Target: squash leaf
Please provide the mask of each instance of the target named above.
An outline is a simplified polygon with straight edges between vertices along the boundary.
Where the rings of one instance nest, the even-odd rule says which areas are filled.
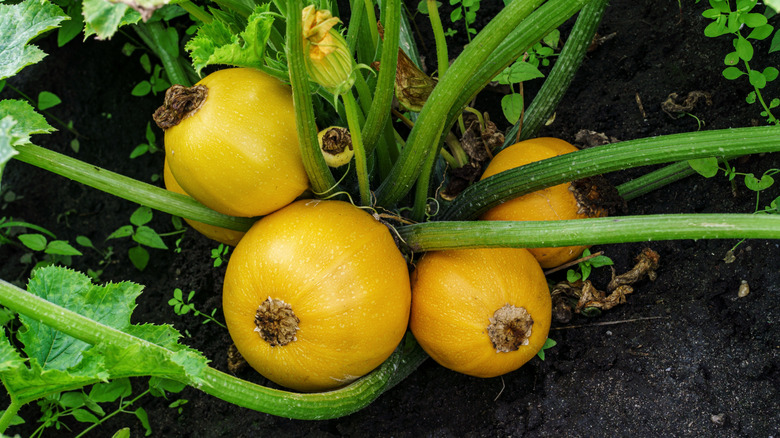
[[[198,73],[206,66],[216,64],[258,68],[263,65],[263,55],[273,22],[273,16],[268,13],[269,4],[257,6],[252,14],[248,17],[246,28],[238,33],[231,31],[234,23],[227,23],[217,18],[210,23],[202,26],[195,37],[188,42],[185,48],[191,55],[194,67]]]
[[[105,0],[83,0],[83,13],[85,24],[85,38],[95,34],[98,39],[110,39],[117,31],[122,26],[139,22],[142,18],[141,14],[130,8],[127,4],[121,3],[116,3]]]
[[[46,121],[44,117],[35,111],[33,107],[24,101],[16,100],[4,100],[0,102],[0,179],[6,162],[18,153],[12,146],[30,143],[30,135],[34,134],[51,132],[55,130]]]
[[[20,100],[8,99],[0,101],[0,121],[8,117],[15,121],[10,129],[10,134],[12,139],[9,143],[13,146],[21,145],[30,143],[30,136],[33,134],[44,134],[56,131],[56,129],[49,125],[45,118],[32,107],[28,102]],[[1,164],[3,159],[0,159]]]
[[[102,343],[91,345],[46,325],[34,318],[20,314],[19,318],[23,327],[16,334],[26,358],[19,354],[4,334],[0,331],[0,378],[11,393],[21,400],[30,401],[50,393],[110,380],[115,377],[138,376],[160,376],[186,382],[201,382],[198,376],[209,362],[197,351],[179,344],[180,333],[168,325],[130,324],[130,317],[143,287],[131,282],[111,283],[104,285],[93,284],[90,277],[67,268],[50,266],[36,269],[28,284],[28,292],[92,320],[96,325],[111,327],[131,335],[136,341],[121,345]]]
[[[26,0],[17,4],[0,4],[0,80],[13,76],[26,66],[39,62],[47,55],[35,45],[28,45],[29,41],[41,34],[52,29],[59,27],[60,22],[70,18],[59,7],[47,1],[37,0]]]

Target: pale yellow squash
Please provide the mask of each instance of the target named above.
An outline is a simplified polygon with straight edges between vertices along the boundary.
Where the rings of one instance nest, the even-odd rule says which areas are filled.
[[[247,68],[231,68],[213,72],[195,85],[206,87],[205,99],[193,102],[194,110],[173,126],[165,129],[165,143],[166,155],[172,174],[187,193],[208,207],[228,215],[250,217],[268,214],[290,203],[308,188],[309,182],[302,162],[296,128],[295,114],[290,88],[278,80],[258,70]],[[204,97],[200,87],[199,99]]]

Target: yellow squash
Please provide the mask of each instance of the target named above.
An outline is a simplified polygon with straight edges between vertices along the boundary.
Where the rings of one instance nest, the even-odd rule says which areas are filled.
[[[210,208],[228,215],[249,217],[268,214],[290,203],[308,188],[308,180],[300,154],[291,91],[288,86],[260,71],[248,68],[231,68],[213,72],[190,89],[174,86],[166,95],[166,102],[155,115],[158,124],[165,129],[165,142],[166,156],[175,179],[188,194]],[[190,111],[182,114],[182,106]]]
[[[413,334],[425,351],[439,364],[455,371],[478,377],[495,377],[517,369],[536,355],[546,342],[551,320],[551,299],[543,272],[534,257],[525,249],[497,248],[484,249],[452,250],[426,253],[418,263],[412,277],[413,296],[410,323]]]
[[[572,183],[564,183],[521,196],[508,201],[489,210],[480,218],[484,220],[501,220],[534,221],[576,219],[589,217],[587,213],[579,213],[580,207],[574,194],[570,189]],[[554,138],[536,138],[512,145],[498,153],[491,161],[480,179],[482,179],[526,164],[579,150],[565,141]],[[543,268],[552,268],[577,258],[589,246],[528,248]]]
[[[368,373],[388,358],[401,340],[407,328],[410,305],[410,281],[406,263],[387,228],[363,210],[341,201],[301,200],[265,217],[252,226],[231,255],[225,276],[223,294],[223,309],[230,334],[238,350],[252,367],[269,379],[283,386],[302,391],[320,391],[342,386]]]
[[[240,231],[232,230],[225,228],[211,225],[185,218],[184,220],[194,229],[208,238],[231,246],[236,246],[245,233]],[[167,190],[177,193],[189,196],[180,186],[173,176],[168,165],[167,160],[165,160],[163,174],[164,183]]]

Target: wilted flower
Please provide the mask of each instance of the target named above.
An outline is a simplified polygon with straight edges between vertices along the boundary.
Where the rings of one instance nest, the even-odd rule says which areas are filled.
[[[355,63],[350,53],[345,40],[342,35],[333,28],[341,20],[332,16],[330,11],[324,10],[317,10],[311,5],[302,10],[302,17],[306,70],[312,80],[325,88],[333,94],[342,94],[351,88],[354,82],[353,74]]]

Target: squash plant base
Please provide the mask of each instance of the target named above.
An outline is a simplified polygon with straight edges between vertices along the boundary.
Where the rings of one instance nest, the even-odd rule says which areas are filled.
[[[567,330],[553,324],[550,337],[558,342],[540,362],[537,358],[502,379],[477,379],[451,372],[430,361],[363,411],[338,420],[303,422],[273,417],[234,407],[191,388],[168,399],[142,399],[156,436],[186,437],[196,430],[203,436],[295,435],[394,436],[409,437],[436,434],[488,436],[552,436],[577,433],[571,425],[609,435],[776,436],[779,420],[774,386],[778,371],[775,355],[780,326],[769,322],[780,320],[780,271],[780,248],[772,241],[747,241],[738,247],[734,263],[726,264],[721,260],[736,241],[656,242],[651,246],[663,256],[656,282],[640,282],[628,301],[594,320],[578,317],[570,323],[587,327]],[[595,130],[623,140],[697,129],[694,118],[672,119],[659,108],[670,92],[704,89],[712,94],[715,104],[695,107],[694,113],[712,129],[761,123],[756,107],[744,105],[742,92],[720,75],[722,57],[731,49],[728,42],[704,38],[701,13],[709,3],[683,2],[682,17],[676,1],[612,0],[599,33],[615,36],[589,55],[557,112],[556,120],[542,134],[571,140],[579,129]],[[209,253],[215,244],[190,229],[183,235],[181,256],[170,251],[152,251],[150,264],[141,274],[126,261],[127,241],[102,242],[107,234],[125,224],[136,205],[12,160],[3,173],[2,195],[14,191],[17,201],[0,200],[1,216],[13,216],[44,226],[70,242],[83,233],[102,249],[112,244],[117,262],[105,267],[102,280],[132,280],[147,286],[134,313],[134,321],[168,322],[193,335],[183,341],[204,352],[216,368],[227,372],[228,334],[190,315],[176,316],[166,304],[174,288],[197,291],[194,301],[200,311],[220,308],[221,269],[213,270]],[[124,40],[119,35],[109,41],[72,41],[60,50],[51,36],[34,43],[50,55],[11,82],[31,96],[44,89],[59,95],[65,103],[51,110],[58,118],[71,121],[84,136],[78,158],[145,181],[162,167],[162,155],[153,153],[129,161],[126,157],[140,141],[151,113],[159,106],[160,97],[136,98],[118,84],[134,84],[143,79],[140,64],[120,54]],[[629,203],[630,214],[689,212],[752,212],[755,199],[743,186],[734,198],[730,184],[722,178],[708,180],[692,177]],[[0,249],[0,277],[11,280],[27,278],[27,268],[17,261],[26,252],[4,244]],[[629,269],[643,244],[597,246],[615,261],[618,273]],[[118,415],[91,434],[104,437],[129,426],[133,437],[145,435],[143,428],[133,416]],[[737,163],[740,171],[759,173],[780,165],[778,153]],[[28,423],[8,429],[9,435],[29,436],[41,411],[34,403],[19,412]],[[62,129],[52,135],[34,137],[37,144],[64,152],[73,135]],[[73,261],[75,269],[99,268],[100,256],[87,250]],[[170,231],[170,218],[155,211],[153,227]],[[482,1],[478,17],[490,16],[499,2]],[[609,176],[617,184],[644,172],[637,170]],[[593,280],[599,284],[608,282],[609,270],[594,269]],[[236,375],[266,385],[249,367]],[[741,300],[737,295],[742,280],[749,282],[751,294]],[[181,414],[167,405],[186,398]],[[532,81],[524,85],[529,97],[539,85]],[[645,121],[636,103],[637,92],[648,117]],[[8,406],[4,391],[0,389],[0,410]],[[465,42],[465,31],[457,23],[458,41]],[[84,430],[84,424],[68,421],[74,431]],[[490,102],[480,98],[476,107],[486,110]],[[18,97],[6,86],[2,98]],[[636,320],[599,327],[594,323]],[[138,380],[134,388],[145,389],[145,382]],[[452,54],[459,50],[456,42],[450,44]],[[497,105],[492,120],[501,119]],[[766,199],[780,195],[776,187]],[[406,3],[413,11],[418,1]]]

